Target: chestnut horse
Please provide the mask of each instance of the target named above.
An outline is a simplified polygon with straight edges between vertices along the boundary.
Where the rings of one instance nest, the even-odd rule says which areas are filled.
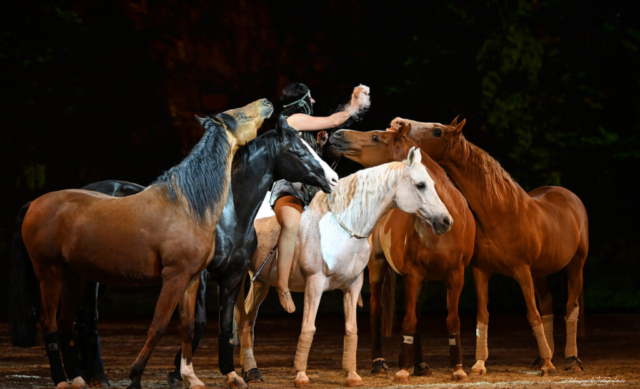
[[[258,128],[273,111],[273,105],[265,98],[245,106],[219,114],[205,122],[206,133],[183,162],[163,174],[155,183],[139,194],[119,198],[82,190],[66,190],[45,194],[32,202],[25,216],[22,227],[22,238],[40,284],[42,305],[42,322],[46,347],[55,384],[60,388],[68,385],[61,362],[56,319],[64,268],[67,264],[87,278],[108,285],[133,286],[163,283],[146,344],[131,367],[129,388],[140,388],[142,374],[153,350],[160,340],[178,303],[182,330],[182,376],[189,387],[205,388],[195,374],[191,362],[195,299],[200,273],[212,259],[215,247],[215,230],[227,197],[232,159],[238,148],[256,137]]]
[[[424,152],[421,160],[434,180],[436,191],[455,221],[449,233],[440,236],[433,233],[426,223],[418,218],[395,209],[386,214],[375,227],[370,237],[372,250],[368,265],[371,295],[372,357],[374,374],[386,374],[388,368],[382,354],[382,333],[385,326],[390,337],[395,300],[393,292],[395,272],[404,276],[405,294],[405,315],[402,327],[403,338],[399,360],[400,369],[395,376],[397,381],[408,382],[411,359],[415,359],[414,375],[430,375],[431,371],[423,358],[418,322],[420,313],[420,288],[424,289],[427,280],[443,280],[447,289],[448,316],[446,322],[449,334],[450,358],[453,380],[465,379],[466,375],[462,368],[462,357],[460,339],[460,322],[458,314],[458,304],[464,281],[464,270],[471,260],[475,237],[475,221],[464,197],[447,176],[443,169]],[[333,134],[330,140],[333,152],[368,167],[406,158],[407,152],[416,144],[407,137],[412,125],[406,125],[397,132],[374,131],[364,132],[340,130]],[[383,308],[385,318],[391,317],[383,322]],[[383,284],[388,287],[383,291]]]
[[[308,356],[315,331],[315,319],[323,292],[338,289],[344,292],[345,330],[342,367],[348,373],[347,386],[360,386],[364,383],[356,371],[357,333],[356,306],[359,298],[363,280],[363,271],[369,258],[370,248],[367,238],[377,221],[391,209],[397,207],[408,213],[416,213],[431,225],[435,233],[442,234],[450,230],[452,222],[451,217],[434,188],[434,182],[420,161],[421,157],[419,150],[411,149],[406,161],[390,163],[359,171],[340,180],[337,188],[330,196],[319,192],[302,215],[289,285],[292,291],[305,293],[303,321],[294,363],[297,374],[294,382],[295,386],[303,386],[311,384],[306,373]],[[275,257],[262,270],[252,284],[246,300],[237,299],[236,312],[241,345],[241,362],[244,370],[257,369],[253,353],[253,329],[259,306],[266,296],[270,286],[275,286],[278,278]],[[257,220],[258,246],[249,266],[250,272],[255,273],[276,243],[280,229],[274,217]]]
[[[576,339],[580,297],[583,285],[583,269],[588,251],[588,218],[584,205],[574,193],[562,187],[546,186],[525,192],[496,161],[483,150],[466,140],[461,131],[467,121],[457,122],[457,117],[449,126],[438,123],[424,123],[398,118],[391,123],[396,130],[407,124],[413,125],[409,136],[449,173],[467,199],[476,219],[477,229],[474,255],[471,263],[478,298],[476,360],[471,374],[486,374],[488,319],[488,284],[491,273],[497,272],[513,278],[518,282],[523,292],[527,308],[527,317],[537,341],[541,368],[543,376],[556,370],[551,361],[554,349],[552,297],[548,290],[547,276],[564,268],[568,281],[568,300],[566,306],[566,327],[565,370],[582,371],[582,363],[578,358]],[[536,306],[536,293],[539,300],[542,318]]]

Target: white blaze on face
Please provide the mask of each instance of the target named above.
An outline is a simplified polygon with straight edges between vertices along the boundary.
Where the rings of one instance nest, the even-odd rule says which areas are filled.
[[[324,171],[326,179],[330,186],[332,191],[336,189],[338,184],[339,178],[337,174],[326,162],[322,160],[308,144],[301,138],[303,144],[305,145],[314,158],[322,167]]]

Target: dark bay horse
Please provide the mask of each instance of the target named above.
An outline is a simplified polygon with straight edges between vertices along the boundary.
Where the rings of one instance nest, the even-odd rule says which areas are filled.
[[[273,112],[273,105],[264,98],[244,107],[227,111],[205,121],[205,134],[186,159],[165,173],[152,185],[139,194],[125,197],[113,197],[82,190],[66,190],[45,194],[32,202],[22,224],[22,239],[40,284],[44,338],[54,382],[59,388],[67,385],[61,359],[56,319],[65,264],[96,282],[119,286],[135,286],[163,283],[146,344],[131,367],[129,388],[141,388],[141,376],[153,350],[162,337],[174,310],[179,303],[182,333],[182,375],[191,388],[204,388],[204,384],[195,375],[192,364],[192,346],[194,322],[195,295],[199,284],[198,276],[213,258],[215,247],[214,233],[227,198],[232,160],[237,149],[256,137],[258,128]],[[71,302],[63,300],[62,306]]]
[[[292,182],[301,182],[320,187],[326,192],[330,192],[337,182],[337,175],[325,164],[318,157],[287,123],[281,116],[275,131],[270,131],[262,135],[238,150],[234,158],[231,173],[231,183],[227,200],[216,230],[216,245],[214,257],[207,269],[202,273],[196,299],[195,322],[195,333],[192,347],[194,353],[203,335],[206,325],[205,304],[206,282],[209,277],[216,280],[220,288],[220,320],[219,357],[221,373],[228,374],[233,370],[233,347],[229,346],[233,329],[233,323],[227,311],[233,308],[238,291],[238,272],[243,274],[257,244],[253,220],[263,200],[273,181],[284,178]],[[110,195],[121,196],[140,192],[145,188],[136,184],[113,181],[105,181],[85,187]],[[91,315],[84,325],[96,329],[95,317],[95,287],[85,295],[87,306],[93,303],[92,308],[84,307]],[[176,371],[169,374],[169,383],[171,387],[180,387],[180,375],[181,355],[180,351],[175,358]],[[243,377],[248,380],[263,380],[257,370],[244,372]],[[87,363],[95,370],[87,376],[99,377],[103,374],[100,370],[102,363]],[[240,379],[236,379],[233,385],[240,387],[247,386]],[[99,350],[94,350],[87,352],[100,360]],[[90,344],[99,344],[95,339]],[[65,358],[65,348],[63,347],[63,358]]]
[[[458,303],[464,282],[464,269],[470,262],[473,252],[475,236],[475,221],[464,197],[447,176],[443,169],[423,152],[422,162],[427,168],[435,182],[436,191],[455,221],[449,233],[436,236],[427,224],[418,218],[395,209],[386,214],[378,223],[370,236],[371,244],[371,256],[368,264],[371,295],[372,357],[374,374],[386,374],[388,369],[382,354],[382,334],[384,330],[390,337],[395,300],[393,292],[396,272],[404,276],[405,296],[405,315],[402,327],[403,340],[399,360],[400,371],[396,374],[396,380],[408,383],[411,360],[415,360],[414,375],[427,375],[432,374],[422,354],[420,333],[418,329],[420,292],[428,280],[443,280],[447,288],[447,305],[449,313],[446,322],[449,334],[450,358],[453,380],[465,379],[466,375],[462,368],[462,357],[460,339],[460,322],[458,314]],[[404,159],[415,144],[407,136],[412,127],[408,125],[395,132],[377,131],[361,132],[349,130],[340,130],[333,134],[330,140],[333,151],[367,167]]]
[[[449,173],[467,199],[476,219],[477,227],[474,256],[471,262],[478,300],[476,360],[471,374],[486,374],[485,362],[488,357],[487,339],[488,325],[488,284],[491,273],[497,272],[514,278],[521,287],[527,307],[527,317],[537,341],[542,375],[556,371],[551,361],[554,347],[552,297],[548,290],[547,276],[564,268],[568,281],[568,300],[566,304],[566,327],[565,370],[582,371],[582,363],[578,358],[576,339],[580,297],[583,285],[583,268],[588,254],[588,219],[585,207],[577,196],[565,188],[554,186],[540,187],[526,193],[497,162],[483,150],[466,140],[461,131],[466,121],[458,123],[457,118],[448,126],[437,123],[422,123],[397,117],[391,124],[395,130],[407,124],[413,125],[409,136]],[[536,306],[535,294],[539,299],[541,316]]]

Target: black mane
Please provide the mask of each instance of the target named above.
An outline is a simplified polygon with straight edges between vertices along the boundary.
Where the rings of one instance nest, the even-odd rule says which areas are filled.
[[[214,122],[217,117],[235,129],[235,123],[231,123],[233,119],[230,115],[221,114],[214,118],[210,118],[204,123],[205,133],[200,141],[194,147],[190,153],[180,164],[173,167],[161,175],[154,183],[167,185],[173,203],[176,195],[174,184],[179,186],[181,192],[187,200],[191,211],[197,220],[204,221],[207,210],[213,211],[214,205],[223,206],[219,201],[225,193],[225,184],[228,180],[226,174],[230,144],[226,136],[225,129],[218,123]]]

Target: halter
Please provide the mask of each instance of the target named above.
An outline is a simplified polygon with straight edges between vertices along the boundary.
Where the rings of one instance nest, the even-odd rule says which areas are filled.
[[[282,106],[285,108],[295,105],[299,107],[304,108],[303,109],[307,115],[309,115],[311,111],[311,110],[308,104],[305,100],[306,97],[310,95],[310,90],[301,98],[291,103]]]
[[[354,233],[341,222],[333,211],[331,207],[331,202],[328,194],[327,196],[327,203],[329,210],[332,214],[334,218],[343,229],[352,237],[358,239],[365,239],[369,236],[364,236]]]

